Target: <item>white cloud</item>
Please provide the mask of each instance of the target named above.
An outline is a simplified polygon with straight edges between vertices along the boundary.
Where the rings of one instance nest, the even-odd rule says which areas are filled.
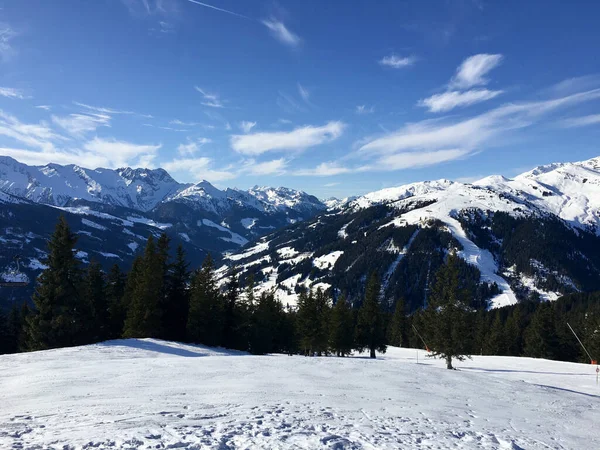
[[[502,54],[479,54],[466,58],[458,68],[456,74],[449,84],[451,88],[467,89],[473,86],[487,84],[489,80],[484,77],[487,73],[497,66],[502,62],[503,58]]]
[[[54,142],[67,140],[66,138],[54,132],[47,123],[43,121],[36,124],[31,124],[23,123],[15,117],[0,110],[0,136],[4,136],[31,147],[46,151],[54,151]]]
[[[357,170],[342,166],[340,163],[334,162],[324,162],[319,164],[316,168],[312,169],[304,169],[296,171],[294,175],[307,176],[331,176],[336,175],[345,174],[357,171]]]
[[[38,105],[34,107],[40,109],[44,110],[49,111],[53,108],[51,106],[47,105]]]
[[[243,170],[243,172],[248,173],[252,175],[280,175],[286,173],[286,168],[288,163],[286,159],[281,158],[273,160],[258,163],[253,160],[247,161]]]
[[[592,125],[600,125],[600,114],[594,114],[590,115],[565,119],[561,122],[562,126],[569,128],[576,127],[580,127]]]
[[[76,105],[99,114],[123,114],[128,115],[135,114],[133,111],[121,110],[103,107],[99,107],[86,104],[78,102],[72,102]],[[148,117],[147,115],[143,117]]]
[[[474,89],[462,92],[456,91],[450,91],[439,94],[435,94],[428,98],[419,101],[419,106],[427,107],[430,112],[443,112],[451,110],[457,107],[462,107],[482,102],[493,98],[501,94],[503,91],[499,90],[493,91],[486,89]]]
[[[182,121],[178,119],[174,119],[169,122],[169,124],[174,125],[182,126],[187,127],[192,127],[202,125],[201,123],[195,122],[188,122]]]
[[[12,40],[17,34],[11,27],[4,23],[0,23],[0,61],[6,62],[16,53],[11,43]]]
[[[179,154],[183,156],[187,155],[191,155],[195,153],[203,146],[212,142],[212,139],[202,137],[194,141],[190,140],[185,144],[179,144],[178,149]]]
[[[176,159],[172,161],[161,164],[167,171],[182,174],[186,174],[188,179],[191,179],[195,181],[207,180],[211,182],[217,182],[232,179],[237,177],[236,174],[227,170],[215,170],[211,168],[213,161],[207,157],[202,157],[198,158],[188,158]]]
[[[252,20],[251,18],[241,14],[228,10],[221,8],[202,2],[195,0],[187,0],[188,2],[208,8],[214,10],[222,12],[241,18]]]
[[[292,47],[298,46],[301,42],[300,37],[292,32],[280,21],[273,18],[262,20],[263,24],[270,30],[272,35],[278,40],[283,43]]]
[[[330,182],[332,183],[327,183],[322,186],[324,187],[332,187],[336,186],[340,184],[339,182]]]
[[[397,168],[417,167],[463,157],[495,144],[504,133],[533,126],[543,116],[557,110],[583,102],[600,98],[600,88],[556,99],[534,102],[508,104],[471,118],[458,121],[429,120],[407,125],[396,131],[366,142],[351,156],[355,158],[375,158],[370,164],[369,169],[385,170],[392,167]]]
[[[245,121],[241,121],[243,122],[240,122],[239,126],[242,130],[244,133],[248,133],[255,127],[257,123],[255,122]]]
[[[416,58],[413,56],[405,57],[401,57],[395,54],[391,54],[382,58],[382,59],[378,61],[380,65],[391,67],[397,69],[406,67],[411,66],[416,62]]]
[[[203,96],[204,102],[203,100],[202,105],[215,108],[224,108],[224,105],[217,94],[210,93],[195,85],[195,90],[199,92]]]
[[[124,141],[120,141],[115,139],[104,139],[96,137],[85,143],[83,148],[92,154],[104,157],[106,161],[107,167],[112,168],[134,165],[147,167],[156,156],[158,151],[162,145],[140,145]]]
[[[302,98],[306,103],[310,103],[310,92],[299,83],[297,84],[299,93]]]
[[[103,114],[71,114],[67,116],[52,116],[52,121],[70,134],[74,136],[80,137],[87,133],[94,131],[99,127],[104,126],[109,127],[111,118],[109,115]]]
[[[370,114],[374,113],[375,109],[374,106],[367,107],[366,105],[357,105],[355,110],[356,114],[362,115],[366,114]]]
[[[0,87],[0,96],[3,96],[9,98],[20,99],[24,99],[29,98],[24,95],[22,91],[17,89],[5,87]]]
[[[257,155],[271,151],[294,151],[301,150],[327,142],[330,142],[338,138],[342,135],[345,125],[341,122],[336,122],[332,121],[321,127],[307,126],[295,129],[288,132],[265,132],[243,135],[233,135],[230,140],[231,146],[238,153],[249,155]]]

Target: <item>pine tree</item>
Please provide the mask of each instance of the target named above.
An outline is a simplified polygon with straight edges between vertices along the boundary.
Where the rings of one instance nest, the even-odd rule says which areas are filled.
[[[469,300],[467,292],[460,285],[458,256],[453,253],[448,256],[446,263],[440,267],[436,274],[428,308],[425,312],[426,320],[426,329],[433,356],[439,356],[445,359],[448,369],[453,369],[452,359],[464,360],[468,355],[470,345],[469,338],[471,327],[471,313],[469,309]]]
[[[330,346],[332,351],[336,353],[338,357],[343,357],[350,354],[354,346],[354,316],[351,306],[343,294],[337,300],[331,311],[330,332]]]
[[[321,325],[315,296],[312,291],[307,292],[303,290],[300,292],[297,307],[297,321],[300,346],[305,356],[312,356],[319,351],[319,337]]]
[[[314,296],[315,314],[317,318],[313,348],[317,353],[318,356],[322,356],[323,354],[328,352],[329,336],[329,327],[331,307],[330,306],[331,301],[325,292],[320,288],[318,288]]]
[[[208,255],[202,265],[201,269],[195,271],[192,277],[190,293],[190,304],[188,316],[187,329],[188,339],[192,342],[199,343],[211,346],[218,346],[222,344],[223,322],[223,302],[214,279],[214,270],[213,261],[210,255]]]
[[[245,339],[241,332],[243,323],[246,319],[243,315],[243,309],[240,300],[240,293],[238,277],[234,271],[224,294],[224,316],[223,339],[223,347],[244,350],[247,345],[244,341]]]
[[[106,302],[108,309],[109,322],[108,329],[108,338],[113,339],[121,337],[127,312],[127,308],[124,300],[126,281],[126,277],[117,264],[114,264],[107,276],[105,291]]]
[[[552,308],[551,303],[540,303],[537,307],[533,315],[530,323],[525,332],[524,354],[530,357],[552,359],[554,358],[558,345]]]
[[[385,354],[387,347],[387,342],[385,334],[384,322],[379,299],[381,288],[377,275],[374,272],[369,279],[366,287],[364,300],[358,314],[356,333],[356,343],[358,351],[361,352],[368,348],[370,352],[370,358],[376,358],[376,350]]]
[[[398,347],[402,347],[406,346],[407,324],[404,299],[399,299],[396,303],[395,309],[388,330],[388,340],[390,345]]]
[[[144,261],[143,255],[137,255],[134,259],[130,270],[126,277],[126,281],[120,307],[115,309],[114,321],[115,319],[115,326],[118,326],[121,312],[122,314],[122,323],[119,335],[121,337],[125,337],[125,324],[128,316],[133,315],[132,306],[133,308],[135,294],[139,284],[141,284],[143,275]]]
[[[487,336],[486,343],[486,353],[492,355],[496,355],[501,356],[506,354],[507,350],[507,345],[504,326],[500,314],[496,312],[491,328]]]
[[[33,298],[36,309],[35,313],[28,318],[28,334],[27,339],[31,350],[37,350],[85,344],[87,335],[87,326],[92,320],[91,305],[81,294],[81,272],[78,261],[74,254],[74,250],[77,239],[75,234],[71,230],[65,218],[61,216],[48,243],[49,254],[45,262],[47,267],[38,278],[38,283]]]
[[[93,313],[93,321],[89,324],[90,342],[99,342],[109,338],[109,310],[107,300],[105,293],[105,278],[99,263],[92,260],[87,269],[83,282],[83,294],[91,304]]]
[[[131,338],[161,337],[163,331],[162,326],[162,307],[161,296],[163,295],[164,279],[163,275],[164,271],[162,255],[158,252],[152,235],[150,235],[146,245],[139,276],[137,276],[136,284],[126,318],[124,330],[124,337]]]
[[[176,252],[175,260],[170,267],[167,284],[167,299],[164,314],[165,338],[170,340],[181,341],[185,341],[189,306],[189,291],[188,287],[190,274],[188,270],[189,265],[185,259],[185,253],[181,245],[179,245]]]
[[[276,300],[273,292],[263,292],[260,296],[253,312],[253,324],[250,343],[250,351],[254,354],[265,354],[279,351],[282,347],[282,329],[284,313],[283,308],[280,302]]]

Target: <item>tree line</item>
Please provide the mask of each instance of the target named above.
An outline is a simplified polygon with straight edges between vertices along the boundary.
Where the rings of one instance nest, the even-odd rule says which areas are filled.
[[[451,369],[454,358],[461,360],[472,354],[485,354],[540,357],[584,362],[587,358],[566,326],[567,321],[578,331],[591,354],[600,356],[600,294],[583,294],[566,296],[555,302],[528,302],[489,311],[473,309],[469,281],[462,276],[460,258],[451,252],[433,278],[427,308],[407,316],[404,300],[398,299],[393,313],[388,313],[380,302],[382,288],[377,274],[371,274],[365,281],[364,295],[354,305],[347,301],[342,293],[306,290],[300,293],[296,309],[285,307],[268,291],[256,295],[252,277],[242,280],[234,272],[223,287],[216,282],[214,261],[208,256],[200,268],[191,271],[180,245],[171,258],[168,235],[149,236],[144,252],[136,257],[127,275],[115,264],[107,274],[93,260],[84,270],[75,255],[77,237],[70,229],[65,219],[61,217],[48,243],[47,267],[38,278],[33,300],[34,308],[16,305],[6,314],[0,314],[0,354],[89,344],[119,338],[155,338],[231,348],[258,354],[275,353],[346,356],[355,351],[367,351],[373,359],[377,352],[385,353],[387,345],[421,348],[427,347],[431,354],[443,358]]]

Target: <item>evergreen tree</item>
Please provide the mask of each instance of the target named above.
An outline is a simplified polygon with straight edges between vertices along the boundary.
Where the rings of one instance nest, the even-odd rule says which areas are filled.
[[[399,299],[396,303],[394,312],[388,328],[388,340],[390,345],[398,347],[402,347],[406,346],[407,342],[406,336],[408,331],[407,326],[407,322],[405,312],[405,304],[403,299]]]
[[[486,353],[492,355],[505,355],[507,348],[504,325],[502,321],[501,316],[497,311],[491,327],[487,336],[486,343]]]
[[[333,352],[342,357],[349,355],[354,347],[354,317],[352,307],[342,294],[337,300],[331,311],[330,332],[330,346]]]
[[[164,278],[163,256],[158,251],[152,235],[150,235],[147,242],[142,262],[140,274],[137,278],[130,305],[127,314],[124,330],[124,337],[133,338],[161,337],[163,331],[162,326],[162,305],[161,298],[163,294]]]
[[[370,352],[370,358],[376,358],[376,350],[385,354],[387,347],[383,317],[379,299],[381,288],[377,275],[374,272],[370,277],[366,287],[364,300],[358,314],[356,330],[356,343],[358,351],[361,352],[368,348]]]
[[[3,354],[14,353],[14,338],[9,328],[8,321],[8,317],[0,307],[0,355]]]
[[[315,314],[317,318],[315,333],[315,338],[313,344],[313,348],[317,353],[318,356],[322,356],[322,354],[328,352],[329,336],[329,327],[331,307],[331,301],[323,289],[318,288],[314,296],[314,305],[316,309]]]
[[[176,252],[175,260],[170,267],[168,278],[167,299],[164,314],[165,338],[170,340],[181,341],[185,341],[189,306],[189,291],[188,287],[190,274],[188,270],[189,265],[185,259],[185,253],[181,245],[179,245]]]
[[[507,354],[511,356],[522,356],[523,348],[522,336],[523,332],[522,309],[520,305],[516,305],[510,313],[505,325],[505,334],[507,345]]]
[[[127,275],[123,294],[121,302],[120,308],[115,308],[113,317],[115,326],[119,326],[119,319],[122,318],[122,325],[119,333],[120,337],[125,337],[125,323],[133,306],[135,294],[139,284],[141,285],[144,268],[144,260],[143,255],[137,255],[133,261],[131,269]]]
[[[530,357],[552,359],[556,353],[558,345],[552,308],[551,303],[540,303],[533,314],[531,321],[525,332],[524,355]]]
[[[253,324],[250,345],[250,351],[254,354],[265,354],[280,351],[282,347],[282,330],[284,313],[283,308],[280,302],[276,300],[273,292],[263,292],[260,296],[253,312]]]
[[[458,255],[453,253],[448,256],[446,263],[437,271],[430,298],[430,304],[426,311],[426,329],[433,356],[439,356],[445,359],[448,369],[453,369],[452,359],[464,360],[468,355],[470,344],[469,339],[471,327],[471,313],[468,306],[470,302],[466,292],[460,284]]]
[[[224,311],[222,298],[217,288],[214,278],[214,268],[212,258],[208,255],[202,265],[201,269],[195,271],[191,281],[190,298],[190,304],[188,316],[187,329],[188,339],[192,342],[199,343],[211,346],[218,346],[222,344],[223,323],[224,319],[223,315]]]
[[[83,282],[83,294],[91,304],[93,312],[93,321],[89,324],[90,342],[99,342],[108,339],[110,335],[109,330],[109,310],[107,300],[105,293],[105,278],[99,263],[92,260],[87,269]]]
[[[81,295],[81,272],[78,261],[74,254],[74,250],[77,239],[75,234],[71,230],[65,218],[61,216],[48,243],[48,256],[45,262],[47,267],[38,278],[38,283],[33,298],[36,309],[35,313],[28,318],[28,334],[27,338],[31,350],[37,350],[86,344],[87,326],[92,320],[92,311],[90,303]]]
[[[105,290],[106,302],[108,309],[108,338],[113,339],[121,337],[127,312],[127,308],[124,299],[126,282],[127,278],[118,265],[114,264],[107,276]]]

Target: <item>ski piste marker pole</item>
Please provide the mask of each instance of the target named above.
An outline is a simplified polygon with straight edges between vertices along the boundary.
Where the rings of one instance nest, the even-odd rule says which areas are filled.
[[[430,352],[430,350],[429,348],[422,337],[419,333],[415,326],[414,327],[414,323],[412,326],[414,330],[417,335],[421,340],[424,345],[427,352]]]

